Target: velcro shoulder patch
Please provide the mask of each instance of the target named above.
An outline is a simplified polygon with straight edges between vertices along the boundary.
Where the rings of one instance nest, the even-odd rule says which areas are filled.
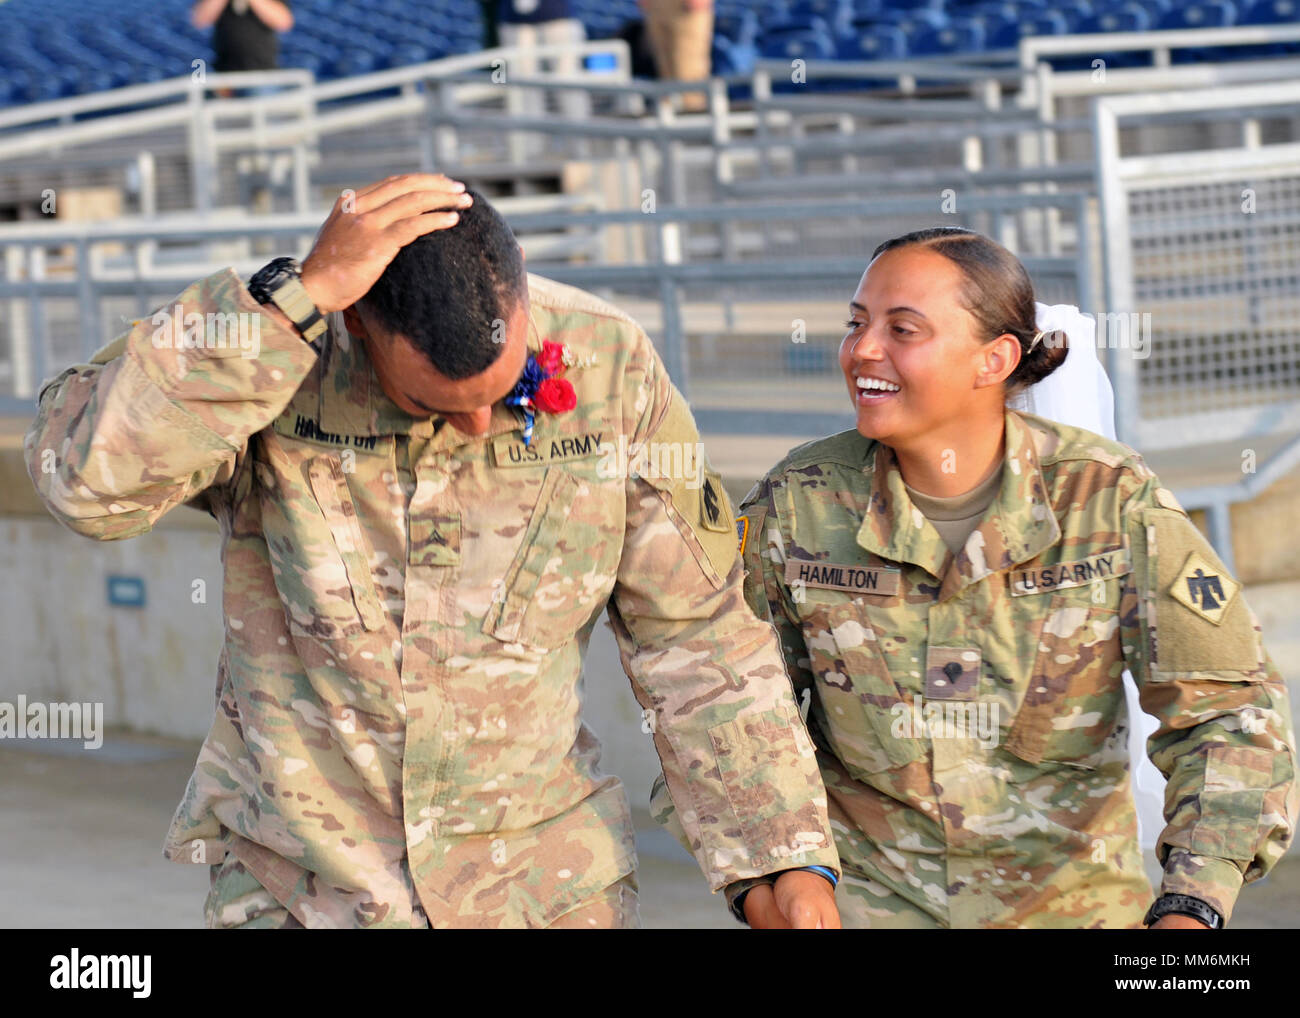
[[[681,394],[674,388],[664,417],[643,448],[635,451],[634,468],[641,477],[667,495],[673,511],[687,528],[704,553],[710,566],[721,580],[725,580],[738,556],[737,525],[733,511],[719,474],[708,466],[694,420]]]
[[[1259,637],[1238,583],[1223,566],[1209,543],[1186,515],[1166,509],[1151,509],[1142,514],[1147,528],[1148,582],[1154,599],[1154,634],[1156,645],[1156,668],[1163,673],[1216,672],[1255,672],[1259,666]]]

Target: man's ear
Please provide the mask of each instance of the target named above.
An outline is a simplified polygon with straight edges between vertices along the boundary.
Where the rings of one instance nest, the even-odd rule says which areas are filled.
[[[363,340],[368,340],[369,336],[355,304],[342,310],[344,322],[348,332],[353,336]]]
[[[1019,341],[1013,334],[1004,333],[982,347],[980,351],[981,363],[975,381],[975,388],[999,385],[1014,372],[1021,358],[1021,346]]]

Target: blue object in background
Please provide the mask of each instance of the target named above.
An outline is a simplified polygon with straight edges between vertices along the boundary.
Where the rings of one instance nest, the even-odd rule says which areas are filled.
[[[745,75],[758,59],[897,59],[1009,50],[1026,36],[1300,23],[1300,0],[950,0],[716,0],[713,72]],[[211,61],[210,30],[196,30],[188,23],[192,0],[153,0],[148,4],[126,4],[118,0],[0,0],[0,106],[52,99],[190,74],[194,60]],[[305,68],[324,80],[414,64],[481,49],[484,28],[478,0],[293,0],[294,28],[281,36],[281,67]],[[626,22],[642,18],[636,0],[569,0],[591,39],[614,37]],[[1300,50],[1300,43],[1278,43],[1247,47],[1207,47],[1173,52],[1175,61],[1251,59],[1291,55]],[[1100,55],[1113,67],[1147,62],[1142,56],[1118,52]],[[1052,59],[1057,67],[1090,66],[1092,56]]]
[[[146,606],[146,593],[144,580],[140,577],[116,575],[110,574],[107,578],[107,595],[108,603],[113,606],[133,607],[142,608]]]

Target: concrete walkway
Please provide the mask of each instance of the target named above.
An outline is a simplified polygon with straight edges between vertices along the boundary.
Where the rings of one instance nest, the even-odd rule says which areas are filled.
[[[0,840],[0,928],[201,928],[208,868],[170,863],[160,855],[163,837],[189,776],[199,746],[195,742],[119,734],[107,737],[102,748],[92,754],[58,742],[0,744],[0,812],[5,818],[6,837]],[[676,842],[640,812],[638,816],[642,926],[660,929],[743,929],[727,915],[722,895],[710,895],[698,869]],[[1265,882],[1245,888],[1232,926],[1240,928],[1300,928],[1300,859],[1292,852]]]

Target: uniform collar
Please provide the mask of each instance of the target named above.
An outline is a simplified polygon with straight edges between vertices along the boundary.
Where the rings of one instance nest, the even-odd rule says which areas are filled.
[[[916,564],[941,581],[940,601],[985,577],[1036,557],[1059,540],[1062,533],[1048,499],[1033,432],[1025,420],[1013,410],[1005,411],[1005,450],[1001,487],[965,545],[955,556],[949,553],[941,537],[907,495],[893,449],[878,442],[869,443],[863,470],[871,473],[870,496],[865,516],[857,534],[858,545],[886,560]]]
[[[407,434],[428,438],[436,434],[451,446],[488,438],[522,428],[518,413],[501,399],[493,406],[490,427],[483,435],[469,436],[448,425],[442,417],[414,418],[396,405],[384,392],[362,342],[347,331],[340,312],[329,314],[326,335],[322,342],[318,420],[322,431],[343,435],[372,436]],[[540,353],[542,341],[535,317],[530,310],[527,345],[531,353]]]

